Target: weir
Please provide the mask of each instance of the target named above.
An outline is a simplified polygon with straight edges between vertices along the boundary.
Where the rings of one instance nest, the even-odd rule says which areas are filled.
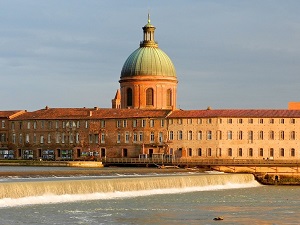
[[[15,199],[33,196],[56,195],[73,195],[80,194],[103,193],[123,192],[140,191],[144,191],[160,189],[182,189],[194,187],[198,187],[219,186],[231,184],[246,184],[255,182],[254,176],[250,174],[202,174],[200,175],[183,175],[151,177],[136,177],[114,178],[106,178],[87,180],[71,180],[49,181],[16,182],[2,183],[0,185],[0,199],[9,198]]]

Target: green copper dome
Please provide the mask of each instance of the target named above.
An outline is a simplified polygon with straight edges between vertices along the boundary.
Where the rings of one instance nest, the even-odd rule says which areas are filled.
[[[176,72],[173,64],[167,54],[157,47],[141,47],[136,50],[128,57],[123,66],[121,73],[121,77],[127,77],[143,75],[155,76],[159,76],[176,77]]]
[[[123,66],[121,73],[121,78],[137,76],[142,76],[140,75],[149,76],[160,76],[171,77],[176,78],[176,72],[173,64],[169,57],[162,50],[158,48],[158,45],[154,38],[154,33],[156,28],[150,23],[150,16],[148,13],[148,22],[143,28],[143,40],[140,44],[140,48],[136,50],[128,57]]]

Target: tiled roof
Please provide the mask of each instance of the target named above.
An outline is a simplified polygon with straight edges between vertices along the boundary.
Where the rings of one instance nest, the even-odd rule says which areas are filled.
[[[15,118],[15,120],[19,120],[42,119],[101,119],[122,118],[156,118],[158,117],[163,118],[167,116],[170,111],[164,110],[152,110],[130,109],[112,109],[108,108],[104,109],[96,108],[48,108],[39,110],[32,112],[28,112],[21,115]]]
[[[9,111],[0,111],[0,117],[3,118],[8,118],[14,115],[15,114],[22,113],[20,112],[24,112],[26,111],[18,110],[13,110]]]
[[[274,109],[223,109],[221,110],[177,110],[172,112],[168,117],[169,118],[201,118],[220,117],[224,117],[231,118],[229,117],[248,118],[300,118],[300,110],[296,110]]]
[[[31,112],[27,112],[13,118],[14,120],[47,119],[111,119],[138,118],[210,118],[217,117],[234,118],[300,118],[300,110],[260,109],[233,109],[211,110],[177,110],[173,111],[165,110],[152,110],[136,109],[132,109],[88,108],[47,108]],[[7,117],[19,111],[0,111],[0,117]]]
[[[153,110],[135,109],[100,109],[92,111],[92,118],[105,118],[109,119],[116,118],[162,118],[166,117],[169,113],[171,111],[167,110]]]

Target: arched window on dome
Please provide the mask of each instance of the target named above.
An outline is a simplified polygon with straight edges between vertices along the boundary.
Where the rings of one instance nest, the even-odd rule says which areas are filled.
[[[153,95],[154,97],[154,92],[152,88],[148,88],[146,91],[146,105],[149,106],[153,106],[154,104],[154,100]]]
[[[127,100],[127,107],[133,106],[132,105],[132,89],[130,88],[128,88],[126,92]]]
[[[172,91],[173,90],[169,89],[167,91],[167,106],[172,106]]]

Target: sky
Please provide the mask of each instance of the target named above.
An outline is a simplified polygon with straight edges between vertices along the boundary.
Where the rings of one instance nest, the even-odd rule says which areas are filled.
[[[17,110],[21,109],[32,111],[48,106],[52,108],[63,108],[92,107],[109,108],[119,86],[120,73],[123,65],[129,55],[138,48],[143,38],[142,28],[147,22],[147,15],[150,11],[152,25],[156,27],[155,38],[160,47],[172,60],[176,69],[178,80],[177,107],[183,109],[205,109],[209,106],[213,109],[286,109],[289,101],[300,101],[300,0],[167,0],[159,1],[150,0],[35,0],[0,0],[0,89],[1,103],[0,110]]]

